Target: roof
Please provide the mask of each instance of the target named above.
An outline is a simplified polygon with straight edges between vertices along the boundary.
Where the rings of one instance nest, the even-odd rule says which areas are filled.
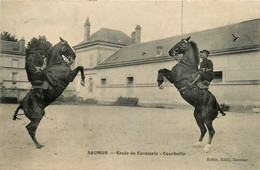
[[[217,28],[202,31],[183,35],[176,36],[164,39],[143,43],[130,45],[122,48],[108,58],[96,67],[102,67],[108,65],[113,65],[117,64],[128,63],[128,64],[132,62],[148,60],[168,57],[168,51],[178,42],[183,38],[188,38],[186,37],[191,36],[190,40],[196,43],[199,50],[206,49],[210,50],[212,55],[221,52],[243,49],[250,48],[260,48],[260,34],[259,29],[260,23],[260,19],[253,20],[247,21],[240,23]],[[158,46],[163,46],[162,54],[158,56]]]
[[[9,41],[1,40],[1,50],[17,51],[19,51],[19,49],[20,47],[18,42]]]
[[[85,41],[84,41],[74,47],[94,42],[99,41],[112,43],[125,45],[129,45],[134,43],[134,41],[127,35],[121,31],[114,30],[105,28],[102,28],[90,36],[90,38],[87,42]]]
[[[20,45],[20,41],[16,42],[12,41],[9,41],[1,40],[0,44],[1,46],[1,50],[0,48],[1,53],[20,54],[18,55],[23,54],[25,54],[25,49],[23,46],[21,49]]]

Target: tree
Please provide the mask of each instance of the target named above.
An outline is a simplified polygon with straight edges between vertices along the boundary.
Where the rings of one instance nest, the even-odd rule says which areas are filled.
[[[1,40],[10,41],[16,42],[19,40],[17,39],[16,39],[15,35],[10,35],[12,34],[5,31],[4,30],[2,34],[1,32]]]
[[[39,36],[39,38],[37,38],[33,37],[29,43],[28,41],[27,50],[31,51],[35,51],[35,50],[39,51],[43,51],[45,53],[43,54],[48,54],[50,51],[52,47],[52,44],[48,41],[47,40],[45,36],[43,35],[44,36]]]

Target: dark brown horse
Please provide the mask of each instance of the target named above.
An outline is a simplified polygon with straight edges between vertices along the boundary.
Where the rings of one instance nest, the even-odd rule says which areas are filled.
[[[25,116],[31,121],[26,127],[31,137],[37,148],[45,146],[40,144],[37,140],[35,136],[37,128],[42,118],[45,114],[44,109],[62,94],[62,93],[69,84],[69,83],[73,81],[80,70],[81,74],[81,83],[84,87],[85,82],[84,69],[82,66],[79,66],[73,70],[70,69],[71,63],[75,60],[76,56],[74,52],[67,42],[61,38],[60,39],[61,41],[52,48],[50,53],[47,59],[47,65],[46,69],[49,74],[54,78],[57,83],[57,87],[56,85],[54,89],[52,86],[48,86],[48,88],[42,91],[44,92],[42,94],[39,98],[37,93],[38,93],[36,89],[31,89],[24,98],[21,103],[18,107],[14,114],[13,119],[14,120],[17,118],[18,110],[23,109]]]
[[[212,125],[213,120],[217,117],[219,110],[224,116],[225,114],[220,107],[216,99],[212,93],[208,90],[202,90],[196,86],[192,86],[188,84],[194,79],[190,76],[198,71],[199,59],[199,55],[197,47],[195,43],[191,41],[189,41],[190,37],[186,38],[188,39],[183,39],[179,42],[169,51],[169,55],[173,57],[179,61],[171,70],[165,69],[160,69],[158,72],[158,80],[157,78],[159,88],[163,90],[163,77],[165,76],[169,81],[175,85],[183,99],[193,106],[195,108],[194,112],[194,116],[199,127],[201,131],[201,134],[198,142],[194,144],[194,147],[200,146],[204,136],[208,128],[209,134],[209,139],[207,144],[204,149],[204,151],[208,152],[211,145],[212,140],[215,133],[214,129]]]

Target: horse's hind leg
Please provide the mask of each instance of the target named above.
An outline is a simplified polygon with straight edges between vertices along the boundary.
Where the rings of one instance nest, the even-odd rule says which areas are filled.
[[[208,152],[209,150],[209,148],[211,145],[212,140],[215,133],[215,131],[212,125],[212,121],[210,120],[205,120],[205,123],[208,129],[209,133],[209,139],[207,144],[204,149],[205,152]]]
[[[44,145],[41,145],[37,140],[35,136],[37,128],[41,120],[41,118],[36,118],[38,119],[30,119],[31,121],[26,127],[28,131],[28,132],[32,139],[38,149],[44,147]]]
[[[197,108],[195,108],[194,112],[194,116],[198,126],[199,126],[201,133],[201,134],[197,143],[193,144],[193,147],[200,147],[202,145],[202,141],[205,135],[206,131],[207,131],[205,126],[204,121],[201,114],[201,109]]]

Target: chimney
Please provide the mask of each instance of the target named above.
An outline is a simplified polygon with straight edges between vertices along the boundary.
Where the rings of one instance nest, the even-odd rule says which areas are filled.
[[[90,35],[90,26],[91,26],[89,21],[89,17],[87,17],[87,19],[84,25],[85,32],[84,35],[84,41],[87,41],[85,42],[89,41]]]
[[[19,45],[19,51],[25,52],[25,41],[23,36],[21,39],[21,40],[18,41]]]
[[[137,44],[141,43],[141,29],[140,25],[137,25],[135,29],[135,44]]]
[[[131,33],[131,37],[134,43],[135,43],[135,36],[136,32],[135,31]]]

